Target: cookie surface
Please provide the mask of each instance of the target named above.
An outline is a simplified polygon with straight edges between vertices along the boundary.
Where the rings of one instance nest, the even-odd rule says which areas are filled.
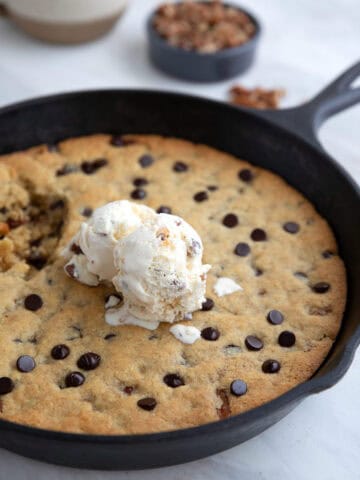
[[[306,380],[317,370],[329,351],[340,327],[346,296],[345,270],[331,229],[306,199],[274,174],[211,148],[176,139],[137,135],[113,139],[106,134],[62,141],[56,148],[41,146],[0,158],[0,345],[3,353],[0,358],[0,418],[47,429],[105,434],[127,434],[163,431],[195,426],[242,412],[267,402]],[[117,199],[128,199],[181,216],[197,230],[204,243],[204,263],[212,264],[207,283],[207,304],[186,323],[206,332],[192,345],[184,345],[169,332],[170,324],[163,324],[154,332],[133,326],[111,327],[104,322],[104,299],[114,291],[108,287],[87,287],[65,276],[61,251],[93,209]],[[212,289],[219,277],[229,277],[244,289],[219,298]]]

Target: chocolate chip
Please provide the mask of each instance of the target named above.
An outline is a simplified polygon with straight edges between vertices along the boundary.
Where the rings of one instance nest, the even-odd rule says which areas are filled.
[[[111,333],[106,335],[105,335],[104,339],[107,340],[109,340],[117,336],[115,335],[117,334]]]
[[[220,332],[215,328],[211,327],[207,327],[202,330],[201,333],[202,338],[208,341],[217,341],[220,336]]]
[[[66,272],[71,278],[75,278],[75,265],[73,264],[69,264],[68,266],[67,264],[64,268]]]
[[[247,256],[250,252],[250,248],[248,244],[246,243],[241,242],[237,244],[234,250],[234,253],[239,256],[243,257]]]
[[[206,299],[202,304],[202,311],[209,311],[213,309],[214,305],[214,301],[210,298],[206,298]]]
[[[172,213],[172,209],[170,207],[166,206],[161,206],[157,209],[157,213],[161,213],[170,214]]]
[[[277,360],[269,359],[265,361],[264,361],[262,365],[262,371],[265,373],[270,373],[270,374],[279,372],[279,371],[281,367],[280,363]]]
[[[185,385],[185,383],[182,377],[177,374],[168,374],[163,377],[163,379],[164,383],[168,386],[172,388],[176,388]]]
[[[131,192],[131,198],[136,199],[144,199],[146,196],[146,191],[140,188],[137,188]]]
[[[316,293],[321,294],[327,293],[328,292],[330,288],[330,284],[326,282],[318,282],[312,286],[312,290]]]
[[[283,229],[287,232],[291,234],[297,234],[300,229],[300,225],[295,222],[287,222],[283,225]]]
[[[32,266],[38,270],[40,270],[46,265],[47,261],[47,257],[46,257],[41,254],[37,252],[31,252],[29,256],[26,259],[27,264],[31,265]]]
[[[154,163],[154,159],[151,155],[147,154],[145,154],[140,157],[138,161],[142,168],[146,168],[150,166]]]
[[[134,387],[132,386],[125,386],[123,390],[124,393],[128,395],[131,395],[133,393],[134,389]]]
[[[243,169],[239,171],[238,176],[241,180],[247,183],[252,181],[254,177],[254,176],[253,172],[249,169]]]
[[[65,207],[65,203],[64,200],[60,199],[56,200],[50,204],[49,209],[52,210],[63,209]]]
[[[28,355],[24,355],[19,357],[16,364],[17,368],[20,372],[27,373],[31,371],[35,368],[36,364],[34,358]]]
[[[82,170],[85,174],[90,175],[94,173],[101,168],[107,165],[108,164],[108,160],[104,158],[100,158],[93,161],[86,161],[82,162],[81,167]]]
[[[146,397],[139,400],[138,399],[137,405],[144,410],[149,411],[151,411],[156,407],[157,403],[155,399],[151,397]]]
[[[9,393],[13,390],[15,386],[14,383],[11,378],[7,377],[1,377],[0,380],[0,395],[4,395]]]
[[[83,254],[83,252],[80,246],[74,243],[73,243],[70,248],[70,251],[74,253],[76,254],[74,255],[78,255]]]
[[[202,202],[208,199],[208,193],[205,191],[201,191],[197,193],[193,196],[193,199],[197,202]]]
[[[148,184],[149,183],[147,179],[146,178],[138,177],[133,180],[133,185],[137,187],[142,186],[144,186]]]
[[[235,396],[240,396],[244,395],[247,391],[247,384],[242,380],[235,380],[231,383],[230,388],[230,392]]]
[[[322,254],[323,258],[328,259],[334,256],[334,253],[328,250],[325,250]]]
[[[121,135],[113,135],[110,141],[110,144],[113,146],[117,147],[121,147],[125,146],[126,142],[125,143]]]
[[[78,387],[82,385],[85,381],[85,378],[83,374],[75,371],[68,374],[65,378],[65,383],[66,387],[70,388],[71,387]]]
[[[56,176],[64,176],[75,172],[78,171],[78,166],[74,164],[64,164],[61,168],[56,171]]]
[[[2,214],[6,214],[8,212],[8,208],[6,207],[1,207],[0,209],[0,213]]]
[[[229,228],[233,228],[239,224],[237,215],[230,213],[225,216],[222,221],[223,225]]]
[[[52,358],[56,360],[62,360],[68,357],[70,353],[70,350],[68,346],[63,344],[58,344],[52,348],[51,353]]]
[[[180,161],[177,161],[173,166],[173,170],[178,173],[187,171],[189,167],[188,166],[188,165]]]
[[[84,207],[81,213],[84,217],[90,217],[92,215],[93,211],[93,209],[89,207],[85,207],[85,209]]]
[[[25,220],[23,219],[17,219],[9,218],[7,221],[7,223],[10,229],[15,229],[24,224],[25,222]]]
[[[218,190],[218,186],[214,185],[209,185],[207,188],[208,190],[214,192],[212,191],[216,191]]]
[[[99,366],[101,359],[100,355],[97,354],[92,352],[87,352],[80,357],[77,362],[77,366],[82,369],[87,371],[96,369]]]
[[[39,295],[35,294],[31,294],[24,298],[24,305],[27,310],[36,311],[42,307],[43,303],[42,299]]]
[[[267,236],[266,232],[263,229],[257,228],[251,232],[251,239],[254,241],[265,241],[267,240]]]
[[[253,335],[248,335],[245,340],[245,344],[248,350],[254,351],[258,351],[262,349],[263,347],[263,342],[257,337]]]
[[[255,277],[256,276],[260,276],[264,274],[262,273],[264,273],[262,269],[256,268],[254,268]]]
[[[282,332],[281,332],[278,338],[278,342],[280,346],[290,348],[288,347],[292,347],[295,343],[296,341],[296,337],[295,334],[289,331],[284,331]]]
[[[268,322],[274,325],[278,325],[282,323],[284,319],[284,317],[282,313],[280,311],[276,310],[272,310],[268,312],[267,317]]]
[[[108,164],[108,160],[104,158],[100,158],[93,161],[93,167],[96,170],[105,166]]]

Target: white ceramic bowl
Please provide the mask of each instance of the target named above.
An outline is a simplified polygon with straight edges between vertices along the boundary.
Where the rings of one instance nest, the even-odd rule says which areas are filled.
[[[123,12],[128,0],[2,0],[1,3],[5,5],[6,10],[10,18],[22,29],[26,32],[42,40],[57,43],[78,43],[92,40],[106,33],[112,28]]]

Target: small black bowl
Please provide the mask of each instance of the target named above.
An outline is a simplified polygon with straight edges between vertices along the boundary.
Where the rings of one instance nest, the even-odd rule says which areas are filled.
[[[253,63],[261,31],[261,27],[259,22],[251,13],[239,6],[225,3],[225,6],[236,8],[247,14],[255,26],[255,33],[247,42],[239,46],[225,49],[212,53],[202,53],[192,50],[186,50],[178,47],[174,47],[161,37],[154,27],[153,23],[155,12],[152,13],[147,22],[147,27],[149,54],[151,61],[157,68],[170,75],[185,80],[199,82],[214,82],[229,79],[236,76],[241,73],[245,72]]]

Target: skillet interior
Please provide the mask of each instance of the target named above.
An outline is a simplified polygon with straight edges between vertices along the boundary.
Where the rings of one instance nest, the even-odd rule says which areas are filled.
[[[178,463],[195,459],[228,448],[257,434],[284,416],[306,395],[333,385],[347,370],[359,339],[358,317],[360,310],[360,232],[359,190],[342,169],[321,151],[297,136],[264,119],[260,113],[250,112],[207,100],[182,95],[143,91],[96,91],[61,95],[27,102],[0,110],[0,154],[22,149],[41,143],[53,143],[64,138],[99,132],[118,133],[151,133],[173,136],[207,144],[245,159],[280,175],[312,201],[323,216],[328,220],[335,232],[342,256],[347,267],[349,288],[347,309],[342,329],[330,355],[314,378],[266,405],[224,421],[191,429],[161,434],[134,436],[106,437],[66,434],[42,431],[5,422],[0,422],[1,437],[0,444],[9,449],[40,459],[62,464],[92,468],[140,468]]]

